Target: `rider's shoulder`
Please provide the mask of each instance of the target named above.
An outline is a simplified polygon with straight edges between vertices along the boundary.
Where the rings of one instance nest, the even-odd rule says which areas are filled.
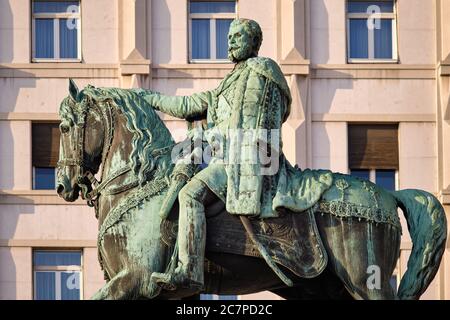
[[[276,62],[270,58],[266,57],[252,57],[254,58],[249,58],[247,61],[247,66],[248,66],[258,72],[263,73],[281,73],[281,69],[280,68]]]
[[[247,60],[247,66],[252,69],[252,70],[274,82],[284,91],[286,95],[290,97],[290,92],[286,80],[282,71],[279,65],[275,61],[270,58],[264,57],[254,57]]]

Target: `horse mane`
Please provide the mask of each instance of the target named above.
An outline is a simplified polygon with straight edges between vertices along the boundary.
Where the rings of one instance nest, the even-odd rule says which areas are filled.
[[[121,110],[127,121],[126,126],[129,131],[133,133],[132,144],[132,151],[130,155],[130,160],[132,169],[137,176],[141,185],[147,181],[148,176],[157,166],[156,160],[152,155],[155,146],[151,146],[154,139],[152,131],[158,132],[158,139],[161,134],[167,135],[163,138],[173,143],[172,137],[167,128],[163,125],[162,121],[151,105],[146,102],[140,94],[144,91],[139,89],[103,88],[96,88],[89,85],[79,93],[78,99],[81,101],[86,97],[96,102],[100,106],[102,102],[112,101],[114,106]],[[78,122],[80,111],[77,104],[73,103],[73,99],[69,97],[64,99],[60,109],[60,115],[62,119],[67,119],[73,121],[74,123]],[[158,130],[154,129],[159,126]]]

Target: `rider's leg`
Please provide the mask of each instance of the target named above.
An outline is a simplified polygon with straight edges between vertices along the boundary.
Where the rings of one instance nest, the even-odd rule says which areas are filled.
[[[180,208],[178,240],[179,252],[179,259],[177,267],[172,275],[162,274],[154,274],[152,278],[159,283],[166,283],[176,287],[191,288],[196,291],[201,291],[204,285],[204,256],[206,237],[206,226],[205,207],[212,203],[216,199],[215,196],[205,183],[195,178],[194,178],[182,188],[179,194],[179,200]]]

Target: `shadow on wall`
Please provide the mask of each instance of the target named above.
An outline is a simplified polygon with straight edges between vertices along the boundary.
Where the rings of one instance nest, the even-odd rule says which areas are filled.
[[[15,158],[21,155],[15,149],[20,142],[13,141],[18,132],[13,132],[13,122],[9,120],[16,108],[21,87],[36,88],[36,82],[31,74],[10,68],[7,64],[14,62],[14,19],[9,1],[0,1],[0,299],[16,299],[25,293],[18,294],[17,288],[25,288],[27,284],[20,284],[20,279],[17,270],[24,270],[23,266],[16,266],[21,261],[18,255],[15,261],[10,240],[15,236],[18,220],[22,214],[34,214],[34,208],[31,200],[18,196],[12,195],[5,190],[15,190],[15,179],[14,174],[16,169]],[[20,168],[20,170],[27,170],[31,172],[32,168]]]
[[[355,81],[351,75],[337,71],[324,69],[319,66],[311,69],[311,112],[313,114],[326,115],[332,113],[345,113],[345,110],[337,110],[332,108],[335,101],[337,92],[341,90],[352,90],[354,81]],[[311,8],[313,17],[321,17],[316,22],[312,21],[313,27],[311,30],[311,61],[314,66],[330,63],[331,56],[330,51],[330,43],[335,42],[330,37],[330,14],[326,5],[326,0],[316,0],[311,2]],[[325,126],[326,122],[313,122],[312,136],[313,164],[314,168],[328,169],[332,168],[332,159],[335,157],[333,145],[337,145],[336,137],[330,137],[330,130]],[[320,137],[319,145],[314,145],[314,133],[318,133]],[[345,64],[346,56],[345,60],[341,62]],[[344,31],[343,36],[346,36]]]

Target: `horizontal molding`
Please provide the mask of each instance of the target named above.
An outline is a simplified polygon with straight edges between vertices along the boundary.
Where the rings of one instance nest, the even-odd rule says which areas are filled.
[[[436,122],[436,115],[432,114],[335,114],[331,113],[327,114],[319,113],[312,113],[312,121],[315,122],[432,122]]]
[[[57,113],[18,113],[14,112],[8,113],[0,113],[0,121],[54,121],[58,121],[61,119]],[[176,118],[158,111],[157,113],[163,121],[184,121],[186,120]]]
[[[120,62],[120,71],[121,75],[129,75],[136,74],[145,75],[149,75],[151,71],[151,61],[149,60],[125,60]]]
[[[308,60],[293,61],[291,60],[284,60],[279,62],[282,72],[286,75],[301,75],[306,76],[310,74],[310,61]]]
[[[0,239],[0,247],[20,247],[43,248],[97,248],[97,240],[57,240],[59,239],[51,240],[29,239]]]
[[[0,78],[79,78],[90,78],[94,79],[103,78],[117,78],[119,75],[119,66],[116,64],[94,64],[74,63],[56,62],[52,63],[49,62],[45,63],[9,64],[0,64]]]
[[[439,197],[441,202],[445,205],[450,205],[450,189],[447,189],[442,191]],[[449,214],[450,214],[450,212],[446,212]]]
[[[440,72],[439,72],[441,76],[450,76],[450,65],[441,65],[440,68]]]
[[[59,121],[60,119],[58,114],[54,113],[21,113],[12,112],[8,113],[0,113],[0,121]]]
[[[56,194],[56,191],[52,190],[27,190],[23,191],[9,190],[0,190],[0,205],[57,205],[74,206],[72,205],[81,206],[87,206],[86,202],[80,199],[75,202],[71,203],[65,201]]]
[[[152,78],[155,79],[222,79],[234,68],[234,64],[230,63],[217,63],[199,64],[193,63],[191,64],[161,64],[152,66]]]
[[[152,74],[152,78],[159,79],[221,79],[233,69],[234,63],[202,63],[180,64],[165,64],[151,65],[149,60],[142,61],[123,61],[119,64],[93,64],[58,62],[32,63],[20,63],[0,64],[0,78],[93,78],[117,78],[122,75],[137,74]],[[301,63],[280,62],[280,66],[285,75],[297,74],[306,76],[310,74],[313,79],[436,79],[436,65],[372,64],[324,64],[310,65],[307,60]],[[441,75],[450,75],[450,65],[440,65]]]
[[[413,65],[391,64],[355,64],[333,65],[320,64],[312,66],[311,75],[312,79],[436,79],[436,65]]]
[[[412,242],[408,242],[402,241],[400,244],[400,250],[412,250]]]
[[[312,113],[312,122],[436,122],[436,115],[432,114],[355,114],[321,113]],[[0,121],[59,121],[59,115],[54,113],[17,113],[13,112],[11,113],[0,113]],[[185,120],[176,118],[158,111],[157,113],[163,121],[171,121],[184,122]]]

